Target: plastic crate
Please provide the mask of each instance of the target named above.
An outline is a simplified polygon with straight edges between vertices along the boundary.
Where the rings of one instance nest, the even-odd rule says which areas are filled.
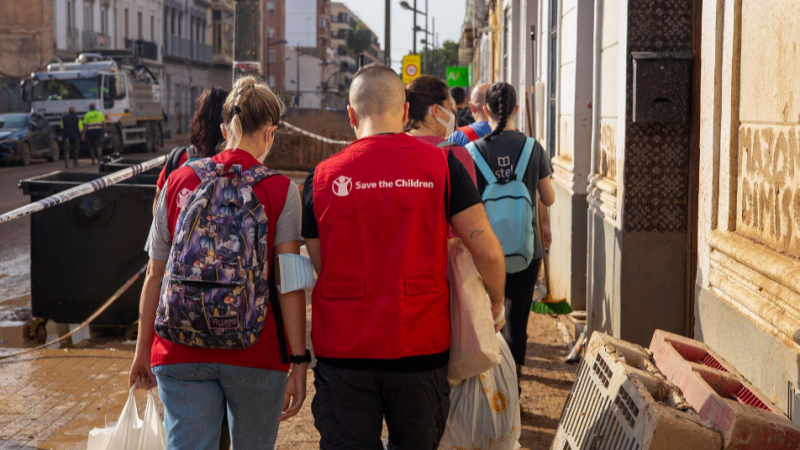
[[[800,448],[800,429],[793,423],[763,394],[747,382],[737,370],[703,343],[657,329],[650,345],[656,365],[667,377],[681,389],[687,401],[702,417],[715,425],[723,434],[725,449],[738,450],[750,449],[793,450]]]
[[[551,450],[664,450],[669,449],[722,450],[722,438],[718,432],[689,408],[672,384],[661,375],[652,363],[646,349],[614,338],[602,333],[594,332],[579,371],[577,380],[566,402]]]

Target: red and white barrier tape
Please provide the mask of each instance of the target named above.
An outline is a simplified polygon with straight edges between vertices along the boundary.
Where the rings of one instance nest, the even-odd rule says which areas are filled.
[[[164,155],[120,171],[112,173],[102,177],[58,193],[38,201],[11,211],[7,213],[0,215],[0,224],[8,222],[63,203],[78,197],[92,193],[125,180],[162,165],[166,162],[166,155]]]
[[[336,140],[332,139],[321,136],[307,131],[297,127],[287,122],[283,121],[280,123],[285,126],[291,130],[326,143],[338,145],[349,145],[352,141]]]

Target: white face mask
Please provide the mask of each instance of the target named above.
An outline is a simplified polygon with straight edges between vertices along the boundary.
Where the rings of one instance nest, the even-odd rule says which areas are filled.
[[[456,118],[454,114],[443,107],[439,108],[446,113],[449,118],[447,122],[435,116],[431,107],[428,112],[435,118],[435,120],[445,127],[445,134],[444,138],[447,139],[454,133],[455,129],[456,122]]]

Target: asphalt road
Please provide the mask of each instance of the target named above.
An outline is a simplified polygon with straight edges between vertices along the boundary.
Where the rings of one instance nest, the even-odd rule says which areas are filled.
[[[23,347],[27,346],[22,339],[22,327],[30,317],[30,217],[24,217],[19,219],[0,225],[0,347]],[[4,213],[30,203],[30,198],[24,194],[19,185],[20,181],[54,172],[66,170],[70,171],[98,173],[98,165],[92,166],[88,158],[79,160],[78,168],[64,169],[64,161],[50,162],[34,159],[28,167],[15,164],[0,164],[0,213]],[[180,140],[167,141],[162,153],[180,144]],[[49,325],[48,329],[51,334],[55,332],[55,328]],[[140,158],[144,153],[132,154]]]

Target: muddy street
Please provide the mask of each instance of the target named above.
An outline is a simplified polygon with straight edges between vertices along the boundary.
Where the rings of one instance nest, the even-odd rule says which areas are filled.
[[[0,348],[19,348],[27,345],[22,338],[22,327],[30,318],[30,217],[24,217],[0,226]],[[23,194],[23,190],[18,187],[20,180],[31,178],[57,171],[67,170],[71,172],[98,172],[98,165],[91,166],[89,158],[79,159],[79,167],[65,169],[63,161],[49,162],[43,159],[34,159],[29,166],[0,163],[0,190],[6,194],[0,197],[0,212],[7,212],[30,203],[30,197]],[[175,139],[165,142],[163,153],[181,143],[183,139]],[[48,324],[48,333],[52,339],[56,332],[56,325]],[[131,154],[137,158],[147,156],[144,154]]]

